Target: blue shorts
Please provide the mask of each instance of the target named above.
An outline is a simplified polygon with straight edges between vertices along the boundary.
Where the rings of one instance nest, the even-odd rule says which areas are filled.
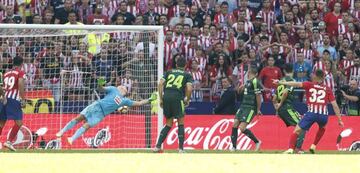
[[[1,102],[0,105],[0,120],[22,120],[23,118],[23,114],[20,101],[14,99],[8,98],[7,97],[7,102],[4,106]]]
[[[311,112],[306,112],[304,116],[300,121],[299,123],[299,127],[304,130],[309,130],[312,125],[316,122],[319,126],[319,127],[323,127],[327,124],[328,120],[328,115],[319,114]]]
[[[82,110],[80,114],[85,116],[86,119],[88,124],[92,127],[96,125],[102,121],[104,117],[105,117],[102,109],[99,103],[98,102],[94,102],[88,106],[83,110]]]

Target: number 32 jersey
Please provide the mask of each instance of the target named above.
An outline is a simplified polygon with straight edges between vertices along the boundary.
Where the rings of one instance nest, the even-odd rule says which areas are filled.
[[[318,84],[314,82],[304,82],[302,83],[304,90],[305,88],[307,104],[308,108],[308,112],[310,112],[327,115],[328,114],[328,110],[327,105],[331,102],[335,100],[332,90],[328,87],[322,84]]]
[[[178,99],[183,99],[185,96],[185,87],[187,83],[188,83],[192,84],[193,80],[192,76],[188,73],[183,71],[183,70],[174,69],[165,73],[163,77],[163,80],[165,80],[164,93],[165,94],[175,94],[174,97],[176,94],[176,97],[181,97]]]
[[[19,84],[18,86],[19,80],[20,78],[26,79],[26,76],[24,72],[18,68],[16,68],[14,69],[9,71],[4,74],[3,79],[3,83],[5,91],[5,97],[8,98],[20,101],[19,88]]]

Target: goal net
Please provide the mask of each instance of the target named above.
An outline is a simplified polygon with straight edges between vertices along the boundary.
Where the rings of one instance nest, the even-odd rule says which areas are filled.
[[[21,56],[25,60],[22,69],[26,75],[26,98],[27,104],[23,111],[24,128],[19,132],[14,145],[19,148],[69,148],[66,138],[71,137],[82,124],[81,123],[65,133],[60,143],[56,139],[55,134],[70,120],[78,115],[86,106],[103,97],[105,93],[97,91],[96,80],[101,77],[106,79],[107,85],[117,86],[122,85],[128,89],[127,97],[136,100],[146,99],[157,90],[157,83],[163,73],[163,32],[161,26],[131,26],[69,25],[9,25],[0,25],[0,67],[2,74],[12,68],[12,59],[16,56]],[[73,143],[72,148],[149,148],[154,146],[159,130],[162,126],[162,112],[158,112],[158,104],[156,100],[151,104],[129,109],[128,113],[122,114],[116,112],[105,117],[101,123],[90,129]],[[0,140],[4,142],[12,126],[12,121],[5,126]]]

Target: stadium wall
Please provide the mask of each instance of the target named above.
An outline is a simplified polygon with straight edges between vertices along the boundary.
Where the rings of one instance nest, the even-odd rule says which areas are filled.
[[[117,115],[110,115],[104,119],[101,123],[87,132],[80,138],[74,142],[72,148],[79,148],[83,149],[92,148],[145,148],[145,118],[141,115],[129,115],[125,116]],[[185,145],[186,149],[223,150],[229,149],[231,145],[230,135],[233,121],[233,116],[219,115],[199,115],[195,116],[187,115],[185,119],[185,127],[186,138]],[[293,129],[292,127],[287,128],[281,120],[275,116],[259,116],[254,118],[249,127],[258,138],[263,142],[262,149],[267,150],[285,150],[288,146],[289,137]],[[346,127],[342,130],[337,124],[337,120],[335,116],[329,118],[327,129],[322,140],[318,146],[319,150],[335,150],[347,148],[355,141],[360,140],[360,117],[342,117]],[[65,123],[77,115],[75,114],[64,114],[62,117],[57,114],[26,114],[24,117],[24,124],[28,129],[34,133],[41,128],[46,128],[49,130],[43,136],[34,143],[34,148],[40,148],[45,143],[55,139],[55,134],[60,128],[59,121]],[[178,127],[173,127],[169,133],[168,137],[163,144],[166,149],[177,149],[178,145],[176,132]],[[254,144],[247,137],[240,133],[238,140],[238,147],[242,150],[249,150],[254,148]],[[307,134],[304,143],[304,149],[307,149],[313,141],[318,127],[314,125]],[[23,130],[16,140],[15,145],[29,145],[28,136],[30,135]],[[341,141],[340,148],[336,147],[338,135],[345,129],[351,129],[352,133],[348,137],[344,137]],[[144,122],[144,127],[130,127],[126,125],[126,121],[131,121]],[[7,123],[0,140],[3,141],[13,123]],[[106,131],[101,138],[97,138],[98,145],[94,146],[94,140],[96,135],[102,131]],[[151,131],[151,142],[154,146],[157,135],[155,131]],[[80,125],[68,132],[63,138],[71,136]],[[63,139],[62,147],[66,149],[70,148]],[[152,119],[152,124],[156,125],[157,121],[155,115]]]

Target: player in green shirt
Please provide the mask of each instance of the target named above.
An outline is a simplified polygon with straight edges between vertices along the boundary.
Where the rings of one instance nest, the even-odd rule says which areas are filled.
[[[160,106],[163,108],[166,119],[166,124],[161,131],[155,149],[154,147],[154,152],[161,152],[161,146],[165,139],[173,124],[173,119],[176,118],[178,123],[179,154],[184,152],[183,146],[184,140],[184,123],[185,105],[188,105],[191,97],[192,88],[192,84],[193,80],[191,75],[183,70],[185,69],[186,61],[185,57],[181,57],[176,60],[176,69],[171,70],[165,73],[164,77],[160,81],[158,87],[159,96],[160,100]]]
[[[254,141],[256,145],[255,149],[256,151],[260,149],[261,142],[255,136],[250,130],[245,127],[249,124],[256,114],[261,114],[260,110],[261,104],[261,88],[260,82],[257,78],[258,71],[256,67],[252,67],[248,72],[248,79],[244,86],[239,86],[239,91],[244,93],[241,105],[237,112],[235,116],[234,122],[231,135],[231,139],[233,147],[232,146],[231,151],[235,151],[236,149],[238,133],[238,128],[240,128],[240,131],[247,136],[253,141]]]
[[[300,119],[300,114],[294,109],[293,104],[295,97],[293,91],[293,87],[282,85],[278,85],[277,89],[276,90],[275,95],[273,98],[273,103],[278,116],[283,120],[287,127],[292,126],[294,127],[299,123]],[[284,81],[295,81],[293,78],[293,66],[290,64],[286,64],[284,69],[285,77],[281,80]],[[305,131],[304,131],[298,136],[296,147],[297,153],[303,153],[303,150],[301,149],[304,139],[305,135]]]

